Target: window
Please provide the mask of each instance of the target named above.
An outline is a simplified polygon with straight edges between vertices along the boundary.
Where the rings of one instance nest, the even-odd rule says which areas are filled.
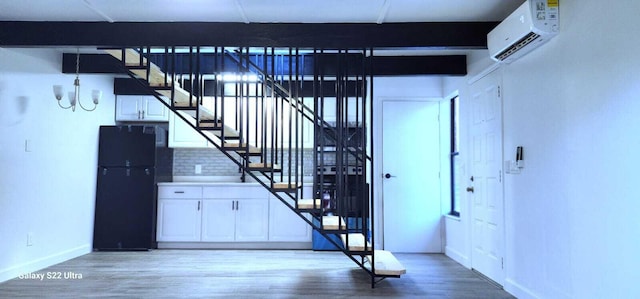
[[[460,190],[460,186],[458,178],[460,173],[459,168],[460,164],[459,159],[459,142],[460,138],[459,123],[459,97],[455,96],[450,100],[451,122],[451,147],[450,157],[451,189],[451,208],[450,215],[455,216],[460,216],[459,206]]]

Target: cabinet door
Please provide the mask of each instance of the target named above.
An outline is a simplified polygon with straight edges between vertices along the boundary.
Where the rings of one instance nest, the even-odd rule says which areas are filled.
[[[212,200],[203,200],[204,204],[202,218],[202,241],[213,242],[232,242],[235,238],[235,223],[236,219],[235,206],[235,201],[231,200],[214,199]]]
[[[201,200],[193,199],[160,199],[158,202],[158,212],[157,241],[200,241],[201,215]]]
[[[141,100],[141,104],[143,112],[142,119],[146,121],[165,121],[165,122],[169,120],[169,110],[161,101],[154,97],[143,97]]]
[[[265,198],[261,198],[259,199],[238,199],[236,207],[236,229],[235,240],[240,242],[253,241],[268,241],[268,225],[269,201]]]
[[[139,121],[141,118],[141,114],[142,108],[140,105],[140,96],[122,96],[118,95],[116,102],[116,110],[115,121]]]
[[[278,199],[274,197],[270,197],[269,214],[269,241],[290,242],[311,242],[311,226],[303,220]]]
[[[169,119],[169,147],[176,148],[206,148],[209,142],[192,127],[174,113],[171,113]],[[184,116],[195,124],[195,119],[188,115]],[[184,113],[180,111],[179,113]]]

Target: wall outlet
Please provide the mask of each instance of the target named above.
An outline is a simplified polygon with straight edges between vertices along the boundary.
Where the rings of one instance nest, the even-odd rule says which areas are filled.
[[[33,234],[34,233],[31,232],[27,233],[27,246],[33,246]]]
[[[202,172],[202,165],[198,164],[196,165],[195,166],[195,174],[201,174]]]

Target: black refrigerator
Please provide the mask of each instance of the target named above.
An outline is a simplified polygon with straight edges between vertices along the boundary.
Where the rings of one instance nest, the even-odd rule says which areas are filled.
[[[156,138],[153,126],[143,126],[126,125],[122,126],[100,126],[99,143],[97,185],[93,244],[94,250],[147,250],[155,247],[155,228],[156,188],[155,174],[156,170]]]

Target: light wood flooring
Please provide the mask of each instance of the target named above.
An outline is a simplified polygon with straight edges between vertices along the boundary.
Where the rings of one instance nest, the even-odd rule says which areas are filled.
[[[371,297],[456,298],[513,298],[512,296],[442,254],[394,254],[407,269],[407,273],[400,278],[389,278],[377,284],[375,289],[371,288],[369,276],[341,253],[300,250],[165,250],[145,252],[94,252],[34,273],[45,276],[44,280],[17,278],[0,284],[0,298],[186,298],[207,298],[218,297],[241,298],[367,298]],[[47,274],[60,275],[60,279],[46,278]]]

